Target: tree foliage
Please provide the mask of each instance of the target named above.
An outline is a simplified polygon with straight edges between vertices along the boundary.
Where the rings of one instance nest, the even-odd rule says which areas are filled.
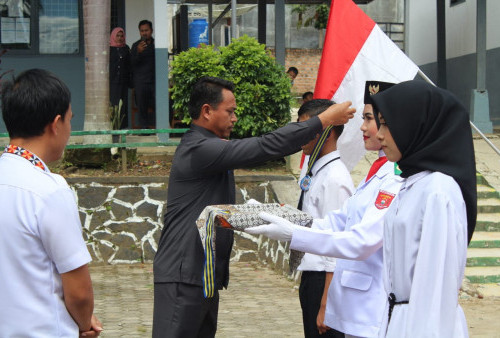
[[[235,83],[235,95],[238,108],[236,112],[238,119],[232,135],[238,138],[260,135],[273,130],[285,124],[290,121],[290,81],[286,75],[283,66],[279,65],[266,49],[253,38],[244,36],[225,47],[221,47],[219,51],[210,46],[203,46],[199,48],[192,48],[178,55],[172,64],[172,80],[174,84],[171,92],[175,110],[186,123],[190,120],[187,109],[191,88],[198,78],[206,75],[220,77]]]

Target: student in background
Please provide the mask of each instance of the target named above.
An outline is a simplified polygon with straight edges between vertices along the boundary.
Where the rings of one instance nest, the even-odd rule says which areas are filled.
[[[309,163],[305,165],[300,178],[302,192],[298,208],[306,212],[315,218],[324,218],[329,211],[340,209],[344,203],[354,192],[354,186],[349,172],[340,158],[336,143],[345,126],[341,125],[333,127],[323,144],[320,140],[320,134],[314,139],[302,147],[304,154],[309,156]],[[299,290],[299,294],[303,318],[304,334],[305,338],[322,337],[344,337],[343,334],[333,329],[328,329],[324,333],[320,333],[317,326],[317,318],[321,307],[326,305],[326,293],[323,299],[323,294],[326,279],[330,283],[335,267],[335,258],[320,256],[307,253],[303,257],[301,263],[297,269],[302,272]],[[335,103],[331,100],[321,99],[316,99],[303,104],[298,112],[298,121],[303,122],[322,112]],[[312,155],[317,150],[317,156]]]

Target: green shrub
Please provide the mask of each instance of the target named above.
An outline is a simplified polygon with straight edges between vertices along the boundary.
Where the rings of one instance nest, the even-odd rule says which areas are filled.
[[[177,55],[172,62],[172,69],[170,72],[173,84],[172,93],[173,107],[177,114],[176,118],[183,120],[183,122],[190,122],[188,110],[188,104],[192,87],[201,76],[211,76],[220,77],[225,68],[221,65],[219,52],[215,50],[213,46],[201,45],[201,48],[192,48]]]
[[[172,97],[174,101],[174,107],[185,123],[190,121],[187,109],[191,88],[198,78],[206,75],[220,77],[234,82],[236,87],[235,94],[237,105],[236,113],[238,120],[233,131],[233,137],[240,138],[259,135],[274,130],[290,121],[290,82],[283,66],[279,65],[262,44],[258,43],[254,38],[243,36],[226,47],[221,47],[219,52],[209,46],[203,46],[199,48],[192,48],[178,55],[172,64],[172,80],[174,84],[172,90]]]

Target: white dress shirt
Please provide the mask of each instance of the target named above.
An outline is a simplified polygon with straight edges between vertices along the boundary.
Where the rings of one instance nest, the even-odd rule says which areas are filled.
[[[383,284],[382,273],[383,260],[382,253],[383,227],[383,218],[388,209],[377,202],[382,193],[393,198],[385,206],[395,201],[402,179],[394,174],[394,163],[387,162],[367,181],[363,180],[352,197],[347,200],[342,209],[328,213],[326,218],[319,220],[314,220],[314,226],[328,230],[311,232],[299,229],[294,230],[290,248],[316,254],[337,257],[337,264],[332,282],[329,287],[325,317],[325,324],[342,332],[350,335],[362,337],[382,337],[386,334],[380,329],[385,326],[388,303]]]
[[[2,208],[2,219],[0,223],[0,301],[0,337],[78,337],[78,327],[66,308],[63,297],[61,274],[71,271],[88,263],[91,259],[82,236],[80,221],[74,195],[64,179],[60,176],[36,167],[27,160],[17,155],[5,153],[0,156],[0,204]]]
[[[350,174],[341,159],[339,151],[334,151],[319,158],[314,165],[311,171],[312,175],[311,184],[308,190],[304,193],[302,210],[306,212],[315,218],[324,218],[329,211],[340,209],[345,201],[352,195],[355,189]],[[309,253],[305,253],[298,268],[297,269],[301,271],[322,271],[333,272],[335,268],[335,258],[315,255]],[[305,175],[307,170],[307,161],[305,161],[301,175],[299,183]]]
[[[467,223],[466,208],[460,188],[453,178],[442,173],[425,171],[411,176],[404,181],[397,199],[386,215],[384,229],[384,282],[387,294],[394,293],[397,301],[409,301],[409,304],[395,305],[387,332],[387,337],[452,337],[456,338],[468,337],[467,323],[462,309],[458,303],[458,294],[464,274],[467,250]]]

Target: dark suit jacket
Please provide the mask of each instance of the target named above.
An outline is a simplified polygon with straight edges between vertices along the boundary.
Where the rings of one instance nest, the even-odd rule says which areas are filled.
[[[131,51],[131,62],[132,74],[134,86],[139,87],[145,84],[155,84],[155,49],[154,38],[151,44],[150,43],[142,53],[138,53],[137,47],[141,40],[136,41],[132,46]]]
[[[183,137],[175,153],[168,186],[167,209],[164,220],[164,226],[154,261],[154,281],[158,283],[165,282],[180,282],[202,286],[204,254],[201,241],[195,222],[205,206],[219,204],[235,204],[235,187],[233,169],[239,168],[292,154],[300,150],[300,146],[308,142],[321,132],[322,126],[318,116],[301,123],[291,123],[275,131],[259,137],[231,140],[223,140],[204,128],[194,125]],[[229,278],[229,262],[233,241],[233,230],[216,228],[216,284],[218,288],[227,287]]]

